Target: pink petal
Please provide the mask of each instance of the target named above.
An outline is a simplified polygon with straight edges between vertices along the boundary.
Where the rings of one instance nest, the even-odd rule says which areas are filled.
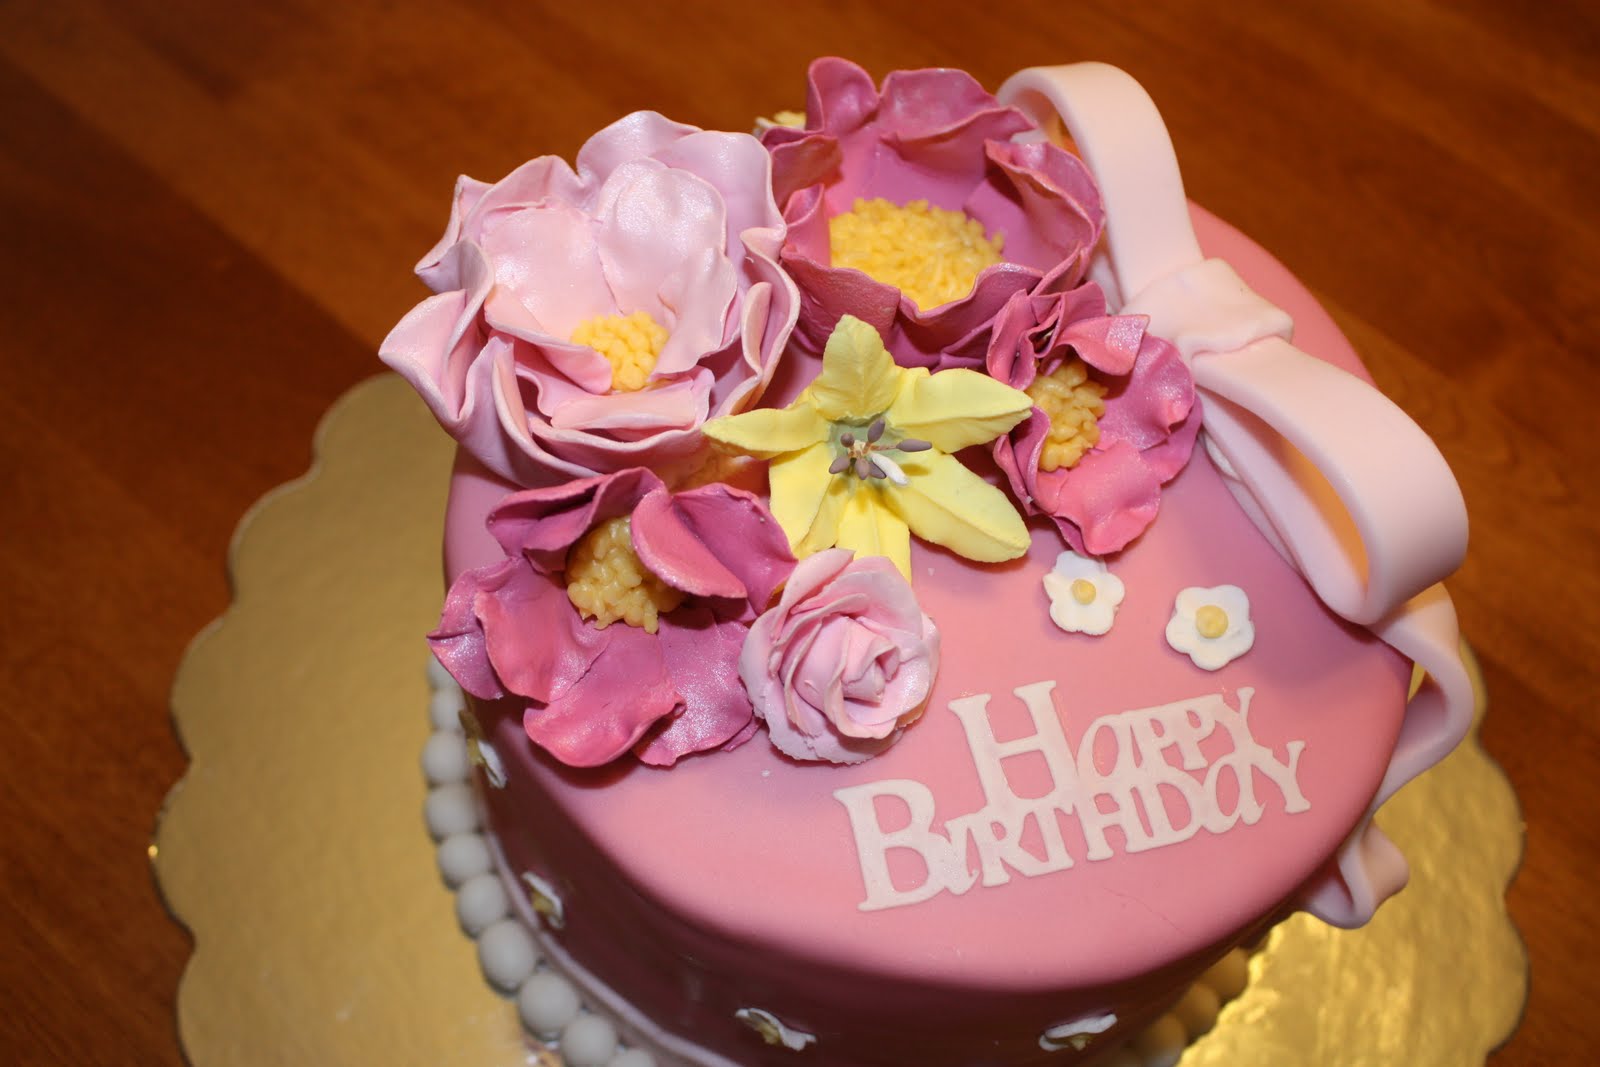
[[[617,313],[617,305],[605,275],[593,220],[575,205],[558,201],[504,215],[484,234],[481,243],[494,268],[496,284],[504,291],[504,300],[518,302],[526,311],[534,337],[567,340],[580,323],[593,317]]]
[[[708,605],[688,605],[662,618],[659,636],[664,661],[683,708],[676,717],[650,731],[634,751],[645,764],[670,766],[683,756],[737,743],[747,737],[754,720],[752,705],[739,679],[738,662],[747,632],[746,626],[717,618]]]
[[[629,114],[601,130],[591,137],[580,150],[576,159],[578,174],[588,188],[598,189],[618,167],[632,160],[651,157],[668,149],[682,138],[699,132],[697,128],[672,121],[655,112],[642,111]]]
[[[509,495],[492,509],[487,520],[488,529],[509,556],[526,556],[535,567],[548,575],[564,568],[567,549],[599,522],[630,513],[648,493],[662,489],[662,482],[651,470],[632,468],[613,474],[569,482],[549,488],[535,489]]]
[[[602,655],[596,658],[587,674],[544,707],[529,707],[524,713],[524,728],[529,737],[571,767],[601,766],[628,751],[659,718],[671,714],[680,699],[667,672],[657,638],[629,625],[615,624],[603,632],[617,631]]]
[[[553,429],[579,429],[589,432],[607,432],[626,440],[667,430],[692,430],[704,420],[709,404],[710,375],[696,376],[633,392],[608,393],[600,395],[578,394],[557,407],[549,421]]]

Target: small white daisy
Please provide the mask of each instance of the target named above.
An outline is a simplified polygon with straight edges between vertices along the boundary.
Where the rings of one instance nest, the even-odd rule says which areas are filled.
[[[1120,578],[1110,573],[1103,561],[1066,550],[1059,555],[1052,571],[1043,577],[1043,584],[1051,600],[1050,616],[1056,625],[1065,631],[1096,636],[1105,635],[1112,626],[1115,614],[1125,595],[1124,585]]]
[[[1173,614],[1166,627],[1166,640],[1172,648],[1188,655],[1196,666],[1209,671],[1217,670],[1250,650],[1253,644],[1255,631],[1249,615],[1249,600],[1243,590],[1233,584],[1208,588],[1200,587],[1184,588],[1176,597]]]

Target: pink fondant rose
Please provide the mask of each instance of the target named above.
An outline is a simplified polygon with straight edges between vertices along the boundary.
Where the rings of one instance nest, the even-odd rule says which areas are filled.
[[[818,353],[842,315],[850,314],[874,326],[902,366],[940,366],[951,349],[970,348],[1012,294],[1033,288],[1045,274],[1067,265],[1079,277],[1102,228],[1102,205],[1091,175],[1077,158],[1042,140],[1017,144],[1012,138],[1037,129],[1020,111],[1002,106],[965,72],[944,69],[892,72],[879,92],[863,69],[839,58],[814,61],[808,75],[807,126],[802,130],[774,126],[762,135],[774,159],[774,183],[790,229],[781,260],[802,288],[803,304],[797,337]],[[1002,262],[982,269],[969,295],[937,307],[920,308],[896,288],[858,271],[831,266],[829,219],[852,208],[856,199],[884,199],[901,206],[922,199],[935,208],[962,211],[982,224],[986,234],[1003,236]]]
[[[570,766],[599,766],[633,749],[646,764],[670,765],[685,754],[739,744],[753,733],[752,706],[738,682],[738,660],[750,624],[794,565],[784,534],[758,497],[720,483],[671,494],[652,472],[631,468],[613,475],[511,494],[491,511],[487,524],[508,558],[460,576],[449,591],[439,627],[429,638],[438,658],[467,692],[485,700],[515,696],[525,702],[524,725],[529,737]],[[562,581],[570,548],[596,525],[629,514],[633,549],[644,567],[687,599],[659,616],[657,633],[617,621],[602,629],[579,616]]]
[[[854,559],[847,549],[829,549],[808,557],[794,568],[778,604],[755,621],[740,656],[740,673],[758,716],[766,721],[773,745],[794,759],[859,763],[886,749],[922,710],[938,667],[938,633],[932,621],[921,610],[910,586],[888,559],[877,556]]]
[[[797,316],[798,293],[776,262],[786,229],[771,192],[769,156],[750,135],[703,131],[641,111],[599,132],[578,153],[575,172],[556,156],[534,159],[494,185],[461,178],[445,236],[418,266],[418,273],[437,294],[410,312],[382,344],[381,357],[416,386],[443,427],[490,470],[520,485],[533,486],[640,465],[660,467],[694,450],[705,418],[738,411],[753,401],[769,380]],[[635,317],[624,329],[653,340],[652,359],[616,375],[592,327],[618,317]]]
[[[1093,282],[1061,291],[1049,281],[1037,293],[1013,295],[997,319],[987,357],[987,370],[993,377],[1025,391],[1038,375],[1051,374],[1073,354],[1087,366],[1091,378],[1107,387],[1097,443],[1074,465],[1044,472],[1039,464],[1051,424],[1040,407],[994,444],[994,456],[1029,513],[1049,515],[1074,551],[1098,556],[1121,549],[1148,526],[1158,511],[1162,485],[1173,478],[1189,460],[1202,419],[1191,373],[1172,344],[1146,331],[1146,317],[1107,315],[1103,292]]]

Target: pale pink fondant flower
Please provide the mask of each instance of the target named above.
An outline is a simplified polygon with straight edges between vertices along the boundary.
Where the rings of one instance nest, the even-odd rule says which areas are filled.
[[[938,668],[938,633],[931,619],[922,612],[910,586],[891,562],[880,556],[853,559],[850,550],[828,549],[802,560],[790,575],[779,603],[754,621],[740,657],[740,673],[758,716],[766,722],[773,745],[793,759],[859,763],[886,749],[922,711]]]
[[[1074,551],[1096,556],[1119,550],[1150,525],[1159,507],[1161,486],[1172,479],[1188,461],[1202,420],[1192,376],[1173,345],[1146,331],[1147,317],[1107,315],[1103,292],[1092,282],[1062,291],[1051,278],[1038,292],[1014,294],[997,318],[985,363],[991,376],[1025,391],[1038,375],[1051,373],[1073,354],[1089,368],[1090,376],[1106,387],[1104,415],[1098,419],[1099,441],[1074,466],[1042,471],[1039,460],[1049,432],[1049,420],[1040,407],[994,444],[994,457],[1029,514],[1049,515]]]
[[[738,681],[738,660],[750,622],[765,608],[794,563],[784,535],[760,500],[748,492],[717,483],[671,495],[655,474],[638,469],[509,495],[491,511],[487,524],[508,558],[459,576],[449,591],[439,627],[429,638],[437,657],[466,691],[484,700],[514,695],[525,702],[524,726],[530,738],[571,766],[599,766],[633,749],[646,764],[670,765],[685,754],[739,744],[754,732],[751,704]],[[562,577],[569,549],[594,526],[630,514],[633,548],[645,566],[668,585],[689,595],[681,605],[660,615],[656,634],[618,622],[601,629],[582,619],[570,600]]]
[[[409,313],[382,344],[381,357],[414,384],[445,429],[490,470],[520,485],[533,486],[639,465],[662,466],[694,450],[703,420],[747,407],[766,385],[795,322],[799,302],[793,283],[776,263],[786,229],[771,192],[769,156],[750,135],[704,131],[640,111],[599,132],[578,153],[575,171],[558,157],[535,158],[493,186],[463,177],[458,183],[447,233],[416,269],[436,294]],[[569,340],[582,322],[643,311],[668,332],[646,386],[634,392],[612,390],[612,366],[596,349]]]
[[[1102,228],[1102,204],[1090,173],[1077,158],[1041,139],[1018,144],[1013,137],[1038,133],[1034,124],[1017,110],[1002,106],[969,75],[949,68],[894,72],[885,79],[880,93],[862,68],[839,58],[817,59],[809,69],[806,128],[771,127],[762,136],[774,159],[774,184],[790,229],[781,260],[799,284],[804,301],[796,337],[818,353],[842,315],[850,314],[874,326],[902,366],[943,366],[946,352],[982,347],[984,330],[1012,294],[1031,289],[1048,273],[1064,268],[1080,277]],[[851,209],[856,199],[882,198],[901,205],[920,199],[945,210],[960,210],[979,221],[987,234],[1004,236],[1003,261],[982,270],[968,296],[934,308],[921,309],[897,289],[857,270],[831,267],[829,218]]]

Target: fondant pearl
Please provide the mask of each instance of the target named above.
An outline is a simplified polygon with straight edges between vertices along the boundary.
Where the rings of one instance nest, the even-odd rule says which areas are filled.
[[[466,879],[457,891],[456,904],[457,919],[465,932],[475,937],[492,924],[508,915],[510,904],[509,896],[499,877],[493,873],[483,873]]]
[[[465,707],[463,695],[452,681],[451,685],[435,692],[430,701],[430,720],[435,730],[452,730],[459,729],[459,713]]]
[[[1221,607],[1207,604],[1201,607],[1196,612],[1195,619],[1196,627],[1201,636],[1211,640],[1221,637],[1227,632],[1229,621],[1227,614]]]
[[[441,663],[434,657],[430,655],[427,659],[426,666],[426,675],[431,689],[437,691],[448,688],[452,689],[457,687],[455,681]]]
[[[424,813],[427,826],[432,837],[437,840],[452,834],[476,830],[478,823],[477,811],[471,788],[464,784],[452,784],[438,787],[430,791],[426,799]]]
[[[537,1036],[551,1038],[560,1033],[576,1016],[580,1008],[580,1001],[577,992],[565,978],[553,972],[546,971],[534,975],[522,985],[517,998],[519,1015],[525,1027]]]
[[[1210,1030],[1215,1023],[1221,1006],[1219,996],[1212,988],[1201,981],[1194,984],[1170,1011],[1182,1024],[1191,1039],[1199,1036]]]
[[[1087,605],[1093,602],[1096,596],[1096,590],[1094,584],[1086,579],[1080,578],[1072,580],[1070,588],[1073,597],[1079,604]]]
[[[513,993],[533,973],[538,961],[537,949],[529,933],[517,919],[507,918],[493,923],[484,930],[477,941],[480,965],[490,984],[503,993]]]
[[[1238,948],[1231,950],[1208,969],[1202,976],[1202,980],[1215,991],[1221,1000],[1227,1000],[1239,995],[1244,989],[1248,981],[1248,957],[1244,951]]]
[[[1163,1016],[1147,1028],[1130,1046],[1147,1067],[1174,1067],[1179,1061],[1187,1044],[1188,1036],[1182,1025],[1171,1013]]]
[[[562,1031],[559,1044],[559,1049],[567,1067],[605,1067],[617,1049],[618,1038],[614,1027],[609,1020],[598,1014],[579,1014]]]
[[[447,885],[453,888],[459,886],[470,878],[488,872],[492,866],[492,859],[487,843],[481,835],[469,832],[450,835],[439,846],[437,858],[440,871]]]
[[[423,750],[421,764],[425,776],[430,784],[439,785],[462,782],[466,780],[470,771],[470,762],[465,740],[459,732],[442,730],[430,736]]]
[[[656,1062],[653,1056],[647,1051],[643,1049],[626,1049],[618,1052],[608,1063],[606,1067],[656,1067]]]

